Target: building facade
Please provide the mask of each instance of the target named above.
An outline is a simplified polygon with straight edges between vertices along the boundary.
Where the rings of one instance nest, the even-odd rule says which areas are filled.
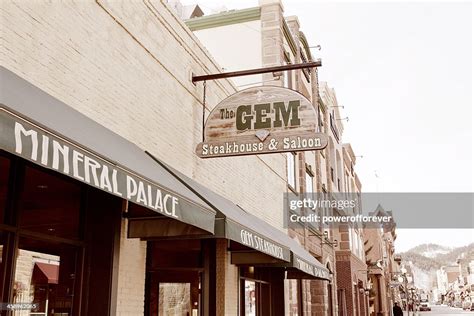
[[[355,171],[356,156],[350,144],[342,141],[344,127],[335,91],[326,83],[318,81],[317,68],[194,83],[191,78],[196,75],[308,62],[316,60],[296,16],[285,17],[283,4],[277,0],[261,0],[258,7],[205,16],[198,6],[184,7],[175,1],[111,2],[99,1],[75,3],[47,3],[11,1],[2,6],[1,102],[0,131],[0,277],[2,302],[33,304],[32,311],[66,315],[336,315],[388,315],[392,298],[389,286],[392,270],[394,227],[370,231],[356,225],[329,226],[310,224],[286,226],[284,196],[313,197],[313,193],[339,198],[353,197],[360,201],[362,185]],[[240,90],[263,85],[294,89],[311,102],[318,117],[318,131],[328,135],[328,145],[324,150],[228,158],[200,159],[194,154],[196,145],[203,140],[203,114],[207,117],[219,102]],[[332,208],[318,208],[319,215],[356,215],[362,212],[359,202],[356,207],[343,211]],[[16,310],[7,315],[27,315],[29,310]]]
[[[203,44],[226,71],[268,67],[305,62],[314,60],[304,33],[300,29],[300,25],[296,16],[285,17],[283,4],[279,1],[260,1],[258,7],[239,10],[233,10],[187,20],[186,23]],[[329,235],[324,235],[323,229],[314,225],[291,227],[287,232],[333,273],[332,281],[308,280],[296,280],[288,284],[289,298],[286,312],[290,315],[333,315],[337,312],[335,274],[335,253]],[[285,155],[286,160],[285,177],[287,181],[286,192],[301,195],[314,192],[321,192],[327,172],[322,168],[326,150],[319,152],[289,153]],[[322,118],[325,105],[319,95],[319,85],[317,79],[317,72],[308,69],[300,71],[292,71],[232,78],[239,90],[256,85],[282,86],[298,91],[311,101]],[[325,119],[321,124],[321,131],[328,132]]]
[[[233,71],[313,61],[314,57],[297,17],[293,16],[285,17],[283,4],[279,1],[260,1],[258,7],[228,11],[189,19],[185,22],[226,71]],[[288,182],[287,192],[302,196],[314,192],[328,194],[347,194],[360,195],[361,184],[354,169],[356,158],[351,146],[342,142],[343,126],[335,91],[323,82],[318,82],[317,71],[306,70],[238,77],[233,80],[240,90],[259,84],[285,87],[298,91],[312,101],[314,107],[318,112],[320,123],[319,130],[329,136],[329,145],[322,151],[287,154],[286,176]],[[309,281],[296,281],[289,285],[290,296],[288,314],[329,315],[366,315],[367,307],[366,293],[367,277],[363,243],[363,227],[347,227],[335,228],[312,225],[289,228],[288,233],[301,244],[333,273],[333,282]],[[330,209],[319,209],[320,214],[332,215],[334,210]],[[350,212],[357,215],[362,211],[359,203],[359,208]]]
[[[1,114],[0,190],[1,292],[2,302],[34,304],[34,311],[75,315],[166,315],[170,313],[197,315],[283,315],[296,304],[297,308],[330,311],[334,278],[329,271],[334,271],[332,246],[315,242],[312,248],[306,246],[300,236],[284,227],[283,193],[288,191],[288,156],[282,154],[201,160],[194,153],[195,146],[202,140],[202,111],[208,114],[217,103],[238,90],[231,80],[207,81],[205,99],[203,86],[192,82],[192,74],[219,73],[222,69],[196,37],[167,4],[158,1],[130,2],[33,3],[11,1],[2,6],[2,37],[5,43],[1,58],[2,105]],[[296,186],[301,187],[304,178],[295,172]],[[13,311],[11,315],[22,315],[28,311]]]
[[[371,227],[365,229],[365,250],[369,281],[371,284],[369,298],[369,315],[391,315],[391,311],[395,302],[406,304],[407,289],[413,287],[413,274],[409,271],[402,277],[400,265],[401,258],[395,254],[394,242],[396,239],[396,226],[394,222],[389,222],[377,228]],[[384,210],[382,206],[378,205],[376,209],[368,215],[388,216],[392,216],[392,212]],[[406,278],[407,283],[398,281],[400,277]]]

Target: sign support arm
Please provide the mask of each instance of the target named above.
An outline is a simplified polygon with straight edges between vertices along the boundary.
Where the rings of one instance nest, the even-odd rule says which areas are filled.
[[[202,112],[202,142],[206,141],[205,140],[205,119],[206,101],[206,82],[204,79],[203,84],[203,95]]]
[[[283,65],[284,66],[278,66],[259,68],[239,71],[229,72],[196,76],[192,76],[192,82],[194,83],[199,81],[214,80],[241,76],[245,76],[265,73],[286,71],[290,70],[319,67],[323,65],[320,59],[316,60],[318,61],[304,63]]]

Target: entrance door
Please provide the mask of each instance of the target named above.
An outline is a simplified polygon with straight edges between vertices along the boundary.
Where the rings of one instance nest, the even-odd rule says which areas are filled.
[[[271,287],[269,283],[263,281],[241,278],[240,284],[241,292],[241,316],[267,316],[271,315]]]
[[[193,271],[168,271],[166,272],[159,272],[155,273],[156,283],[156,288],[152,291],[157,291],[158,295],[157,296],[158,306],[157,311],[158,316],[198,316],[202,315],[201,290],[201,272]]]
[[[267,316],[274,315],[278,309],[272,301],[272,280],[271,278],[272,274],[270,270],[271,269],[248,267],[240,267],[240,316]],[[278,287],[276,283],[274,287]]]
[[[209,259],[205,250],[209,241],[195,240],[163,240],[159,241],[149,241],[147,245],[146,309],[144,314],[150,316],[192,316],[215,315],[215,310],[210,309],[209,305],[215,305],[215,296],[209,293],[213,282],[208,280],[210,274],[215,268],[209,273],[206,263]]]

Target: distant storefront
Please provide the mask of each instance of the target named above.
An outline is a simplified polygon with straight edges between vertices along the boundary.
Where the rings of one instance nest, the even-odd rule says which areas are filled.
[[[285,279],[331,279],[328,270],[298,244],[284,233],[245,211],[235,204],[173,169],[134,145],[57,100],[6,69],[0,68],[2,86],[0,118],[0,276],[2,301],[22,310],[8,311],[12,315],[29,315],[30,310],[38,315],[115,315],[117,307],[118,275],[123,263],[118,260],[123,242],[121,236],[146,241],[146,263],[144,309],[145,315],[222,315],[223,290],[230,278],[238,285],[238,308],[240,315],[283,315],[285,308]],[[229,274],[228,264],[238,266],[237,275]]]

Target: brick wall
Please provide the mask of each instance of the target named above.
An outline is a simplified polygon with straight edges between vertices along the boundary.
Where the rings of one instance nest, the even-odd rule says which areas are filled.
[[[352,286],[352,273],[351,269],[350,260],[348,256],[346,256],[345,260],[340,260],[342,259],[339,255],[336,261],[337,279],[337,289],[345,289],[346,296],[345,297],[346,302],[345,303],[347,310],[347,315],[353,315],[353,307],[354,309],[352,292],[353,291]]]
[[[127,224],[126,220],[122,220],[122,225],[120,241],[119,272],[117,294],[117,316],[128,316],[143,315],[144,310],[145,282],[146,260],[146,242],[135,239],[128,239],[126,235],[127,233]]]
[[[367,266],[349,250],[342,251],[336,251],[337,288],[341,289],[345,289],[345,297],[348,316],[365,315],[366,308],[365,299],[366,301],[365,293],[361,294],[359,291],[360,286],[365,289],[366,288],[367,272]]]

